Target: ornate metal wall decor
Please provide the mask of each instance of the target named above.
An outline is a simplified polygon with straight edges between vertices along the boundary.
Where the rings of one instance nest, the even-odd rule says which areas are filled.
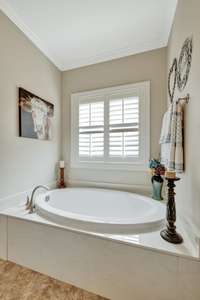
[[[172,65],[169,71],[168,78],[168,91],[171,102],[173,102],[174,95],[177,79],[177,60],[178,59],[174,58]]]
[[[185,41],[182,47],[180,55],[178,62],[177,73],[177,82],[178,88],[180,92],[183,91],[187,83],[191,66],[192,57],[193,43],[192,37],[188,37]]]

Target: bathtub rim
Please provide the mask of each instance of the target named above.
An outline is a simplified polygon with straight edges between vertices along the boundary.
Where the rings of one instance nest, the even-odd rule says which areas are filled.
[[[148,197],[141,195],[129,192],[117,191],[118,192],[134,195],[146,201],[151,201],[151,203],[160,209],[154,212],[154,214],[146,217],[128,218],[124,221],[119,220],[118,222],[114,221],[103,220],[92,217],[86,217],[80,214],[67,212],[61,209],[55,208],[48,204],[45,200],[46,196],[49,196],[52,192],[59,191],[59,189],[55,189],[38,195],[35,200],[36,210],[37,214],[42,217],[50,221],[58,224],[62,226],[65,226],[80,230],[83,230],[100,233],[115,233],[113,234],[122,233],[139,233],[153,231],[163,226],[165,219],[166,208],[165,203],[156,202],[156,201]],[[88,188],[69,188],[72,189],[86,189],[98,191],[101,190],[108,191],[108,189]],[[162,217],[159,216],[162,212]]]

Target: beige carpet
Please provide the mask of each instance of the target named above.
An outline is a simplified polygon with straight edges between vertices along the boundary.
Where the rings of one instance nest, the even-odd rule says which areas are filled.
[[[16,264],[6,261],[0,260],[0,300],[106,300],[106,299],[96,295],[75,287],[69,284],[64,283],[44,275],[20,266]]]

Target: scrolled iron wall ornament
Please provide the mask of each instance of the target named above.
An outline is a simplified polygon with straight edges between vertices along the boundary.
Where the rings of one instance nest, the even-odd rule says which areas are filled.
[[[184,89],[187,83],[191,66],[192,58],[193,45],[193,41],[192,37],[188,37],[184,42],[184,43],[181,50],[178,62],[177,71],[177,83],[179,91],[182,92]]]
[[[173,102],[173,101],[175,90],[177,79],[177,60],[178,59],[174,58],[172,65],[169,71],[168,78],[168,91],[171,103]]]

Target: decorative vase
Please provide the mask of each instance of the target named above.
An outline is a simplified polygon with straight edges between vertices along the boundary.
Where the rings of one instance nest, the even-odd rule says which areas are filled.
[[[160,200],[159,201],[163,200],[162,193],[163,181],[164,181],[162,177],[159,175],[156,175],[152,176],[151,180],[153,189],[152,198],[156,200]]]

